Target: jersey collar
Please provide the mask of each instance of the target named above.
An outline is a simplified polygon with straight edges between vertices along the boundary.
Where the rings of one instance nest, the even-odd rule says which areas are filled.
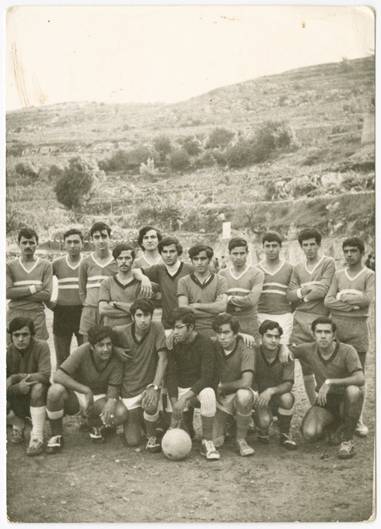
[[[191,278],[193,282],[201,288],[203,289],[207,287],[213,280],[215,276],[215,274],[211,273],[207,280],[203,283],[201,283],[195,275],[193,271],[190,275]]]
[[[330,357],[326,359],[322,356],[319,350],[318,346],[316,346],[318,355],[323,364],[327,365],[328,364],[332,362],[336,356],[338,352],[340,344],[339,340],[336,339],[336,345],[334,350]]]

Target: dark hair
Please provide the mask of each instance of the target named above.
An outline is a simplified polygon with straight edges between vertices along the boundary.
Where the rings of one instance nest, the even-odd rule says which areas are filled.
[[[39,242],[38,236],[35,230],[31,228],[25,227],[27,228],[23,228],[18,232],[18,236],[17,239],[19,244],[20,242],[22,237],[29,239],[35,238],[37,243]]]
[[[320,246],[322,238],[321,233],[317,230],[313,228],[308,228],[301,230],[298,235],[298,241],[301,246],[303,244],[301,243],[305,240],[311,239],[315,239],[317,244]]]
[[[32,336],[35,335],[35,328],[34,323],[32,319],[27,317],[14,317],[10,322],[8,328],[8,333],[12,336],[13,333],[17,331],[26,326],[28,327]]]
[[[105,338],[109,337],[113,341],[114,334],[112,328],[108,326],[96,325],[94,326],[93,326],[89,329],[87,334],[89,343],[93,346],[104,339]]]
[[[143,238],[146,234],[149,231],[154,230],[157,234],[157,236],[159,243],[162,239],[162,235],[160,231],[156,228],[152,226],[144,226],[139,230],[138,239],[138,245],[143,249],[144,249],[143,242]]]
[[[134,301],[134,302],[130,307],[130,313],[134,318],[136,311],[140,309],[144,314],[150,314],[152,315],[154,311],[154,307],[153,303],[149,300],[144,298],[141,298]]]
[[[93,224],[90,229],[90,237],[92,237],[94,233],[98,232],[107,231],[108,235],[111,236],[111,229],[106,223],[102,222],[97,222]]]
[[[268,330],[278,329],[279,333],[279,337],[283,335],[283,330],[279,323],[276,321],[268,319],[267,319],[263,321],[259,327],[259,333],[262,337]]]
[[[202,244],[198,244],[191,247],[188,252],[190,259],[192,259],[197,256],[200,252],[205,251],[210,262],[214,254],[213,249],[209,246]]]
[[[130,251],[133,259],[135,259],[135,250],[133,246],[127,243],[121,243],[117,245],[116,245],[112,252],[112,254],[115,260],[116,260],[123,251]]]
[[[322,316],[317,318],[312,322],[311,327],[312,331],[314,334],[317,325],[320,324],[330,324],[333,332],[335,332],[337,327],[336,326],[335,322],[332,321],[329,317],[325,316]]]
[[[238,333],[240,329],[240,325],[238,319],[232,315],[225,312],[217,315],[214,319],[212,323],[212,327],[215,332],[218,332],[219,328],[224,324],[229,324],[234,334]]]
[[[282,240],[281,235],[277,232],[273,231],[269,231],[265,233],[262,238],[262,244],[263,246],[265,242],[277,242],[281,247],[282,245]]]
[[[349,246],[358,248],[361,254],[364,254],[365,250],[365,246],[363,241],[360,238],[356,237],[352,237],[344,240],[342,244],[342,248],[344,251],[344,248]]]
[[[63,240],[65,241],[66,238],[72,235],[78,235],[80,238],[82,242],[83,240],[83,236],[82,232],[79,229],[73,228],[68,230],[63,234]]]
[[[230,251],[237,247],[245,247],[248,252],[248,244],[246,240],[242,238],[233,238],[229,241],[228,246],[229,253]]]
[[[187,326],[190,325],[195,326],[196,318],[193,312],[190,308],[186,307],[178,307],[180,308],[173,309],[170,315],[170,322],[173,327],[176,322],[176,321],[180,321],[187,325]]]
[[[161,239],[158,245],[158,249],[159,253],[162,253],[163,249],[168,246],[173,245],[177,246],[176,247],[177,252],[178,256],[182,255],[183,249],[183,248],[178,239],[174,237],[166,237],[162,239]]]

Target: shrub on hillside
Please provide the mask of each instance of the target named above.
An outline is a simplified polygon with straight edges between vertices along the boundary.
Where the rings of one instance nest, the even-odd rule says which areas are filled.
[[[253,150],[253,143],[249,140],[243,140],[241,139],[234,145],[227,149],[226,154],[226,159],[227,163],[230,168],[242,168],[255,163],[255,158]]]
[[[48,171],[48,177],[50,180],[54,180],[59,177],[62,176],[63,172],[63,169],[54,164],[52,165],[51,165]]]
[[[158,154],[159,154],[160,158],[161,161],[164,162],[167,155],[171,152],[172,148],[170,140],[167,136],[163,135],[160,135],[155,138],[153,142],[154,147]]]
[[[172,151],[169,158],[169,162],[170,166],[173,171],[181,171],[179,172],[186,170],[190,165],[190,159],[188,153],[183,149],[179,149]]]
[[[224,148],[228,146],[234,136],[234,132],[228,130],[224,128],[216,127],[210,134],[206,146],[207,149]]]
[[[180,144],[187,153],[191,156],[196,156],[200,153],[202,149],[199,140],[193,136],[187,136],[178,140]]]
[[[89,164],[77,157],[70,160],[68,166],[64,168],[63,174],[59,178],[54,188],[58,202],[59,202],[69,209],[76,210],[80,209],[90,193],[94,180],[92,169]]]
[[[38,176],[38,172],[29,164],[20,162],[15,165],[15,170],[18,175],[29,178],[33,179],[37,177]]]
[[[130,170],[138,170],[142,163],[146,163],[148,159],[153,157],[151,152],[146,146],[138,146],[128,151],[120,150],[116,151],[109,159],[105,159],[98,162],[98,167],[107,173],[112,172]]]
[[[199,156],[193,160],[192,167],[195,169],[201,169],[206,167],[210,167],[215,165],[216,161],[212,153],[213,152],[207,151]]]

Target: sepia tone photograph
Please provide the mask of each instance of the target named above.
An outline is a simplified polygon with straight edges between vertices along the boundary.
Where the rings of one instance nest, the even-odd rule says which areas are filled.
[[[375,10],[366,6],[280,5],[174,5],[12,6],[6,10],[5,91],[6,216],[4,256],[6,283],[4,345],[6,352],[6,516],[10,523],[87,523],[362,522],[376,519],[375,439],[376,423],[375,301]]]

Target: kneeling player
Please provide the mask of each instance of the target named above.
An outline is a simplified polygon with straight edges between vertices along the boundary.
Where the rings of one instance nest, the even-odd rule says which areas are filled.
[[[242,339],[238,334],[239,328],[239,321],[230,314],[224,313],[217,316],[213,323],[213,328],[217,334],[219,362],[219,382],[217,390],[217,411],[214,432],[214,438],[216,446],[223,446],[226,421],[229,416],[234,416],[236,423],[236,442],[238,450],[241,456],[248,456],[254,454],[254,449],[247,444],[246,439],[256,395],[252,388],[254,368],[254,350],[245,345]]]
[[[255,348],[254,387],[259,394],[256,404],[255,423],[259,430],[258,440],[264,443],[269,443],[269,430],[274,416],[278,416],[278,421],[280,433],[280,444],[287,449],[292,450],[296,449],[297,445],[290,435],[290,426],[293,414],[294,396],[291,392],[294,381],[294,363],[291,359],[282,363],[280,357],[281,349],[280,342],[283,331],[278,322],[266,319],[259,327],[259,332],[261,336],[261,345]]]
[[[215,344],[208,338],[195,331],[196,317],[191,309],[185,308],[180,308],[173,311],[171,317],[173,323],[174,333],[173,348],[169,353],[167,381],[167,388],[170,401],[166,410],[172,413],[171,426],[174,427],[183,424],[185,428],[192,436],[193,432],[193,411],[195,406],[201,405],[202,440],[201,453],[208,460],[216,460],[221,457],[213,442],[213,425],[216,412],[216,398],[214,388],[216,386],[217,378],[215,356]]]
[[[113,353],[112,332],[111,328],[96,325],[88,329],[88,338],[89,342],[82,345],[77,349],[63,362],[54,375],[54,384],[49,388],[47,402],[47,413],[50,423],[52,436],[47,443],[46,453],[54,453],[60,451],[63,446],[63,419],[64,413],[71,415],[83,411],[87,416],[90,429],[90,438],[95,441],[103,441],[103,426],[115,426],[124,422],[127,418],[126,410],[122,403],[118,400],[123,371],[121,363]]]
[[[340,444],[338,457],[342,459],[351,458],[354,454],[353,437],[361,412],[363,400],[363,394],[361,390],[365,380],[361,363],[357,351],[350,345],[341,343],[335,338],[336,324],[326,317],[321,317],[314,320],[311,327],[315,339],[315,343],[306,343],[291,347],[295,357],[308,364],[312,370],[316,379],[318,395],[314,404],[307,412],[302,422],[302,434],[306,440],[313,441],[320,439],[327,433],[334,444]]]
[[[45,341],[34,338],[35,332],[34,323],[30,318],[16,317],[10,321],[8,332],[12,341],[7,350],[7,401],[8,423],[12,424],[12,431],[11,442],[15,444],[22,443],[24,434],[25,418],[30,415],[32,422],[32,428],[29,445],[27,449],[27,456],[33,456],[41,454],[43,450],[43,435],[46,411],[46,396],[49,384],[50,371],[51,371],[49,346]]]

